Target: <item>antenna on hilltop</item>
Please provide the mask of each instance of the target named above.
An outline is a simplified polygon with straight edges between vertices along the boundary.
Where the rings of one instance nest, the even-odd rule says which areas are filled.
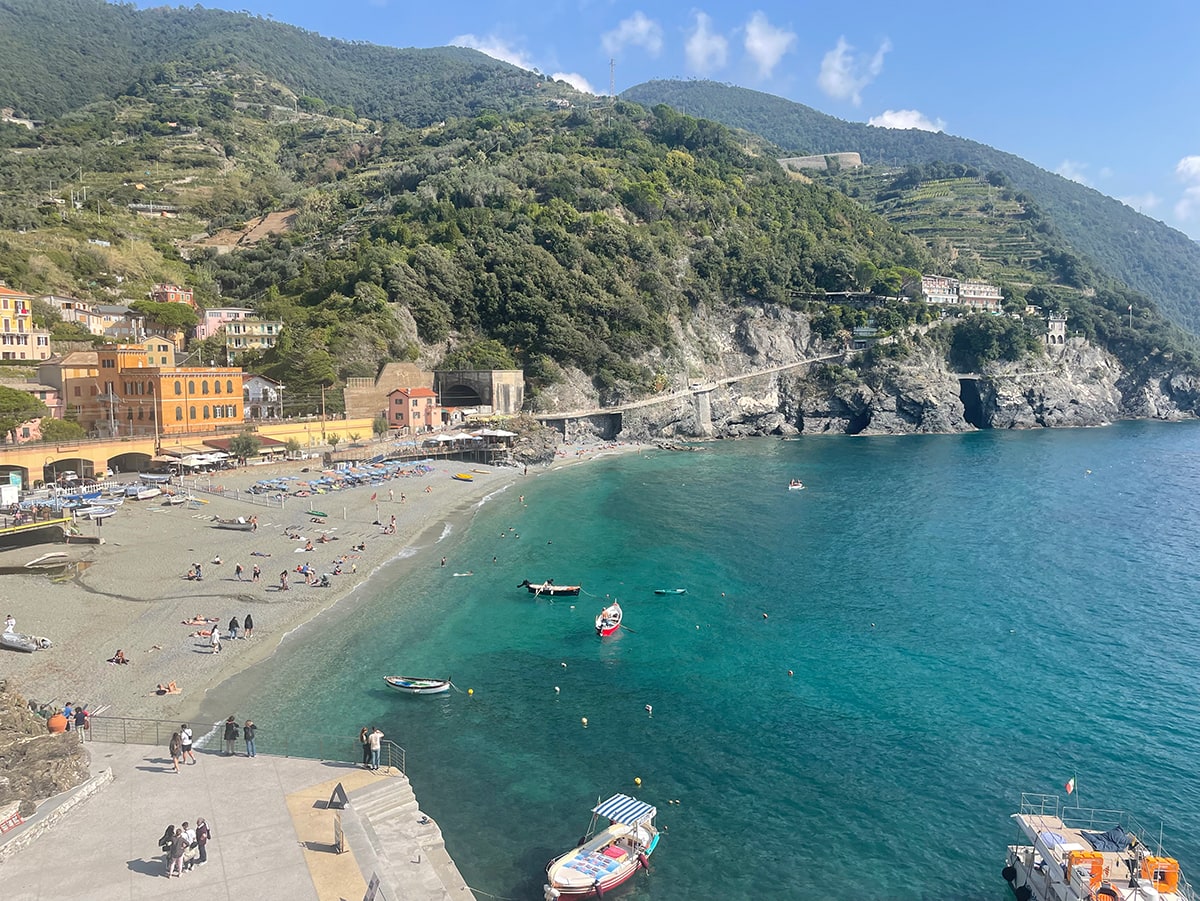
[[[610,105],[615,101],[615,58],[610,58]]]

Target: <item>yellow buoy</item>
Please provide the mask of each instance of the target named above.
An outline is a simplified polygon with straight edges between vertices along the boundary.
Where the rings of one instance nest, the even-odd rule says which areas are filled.
[[[586,717],[582,717],[584,718],[581,718],[581,722],[582,726],[586,728],[588,724],[588,720]]]
[[[639,777],[635,777],[634,781],[636,785],[640,786],[642,782],[642,781]]]
[[[467,692],[469,696],[473,695],[473,688],[468,688],[468,692]]]

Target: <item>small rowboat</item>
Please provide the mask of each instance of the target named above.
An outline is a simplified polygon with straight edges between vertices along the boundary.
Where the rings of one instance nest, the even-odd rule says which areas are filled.
[[[581,590],[581,585],[555,585],[551,579],[541,583],[532,583],[525,580],[516,587],[526,587],[531,594],[555,597],[578,596]]]
[[[674,588],[672,589],[661,588],[653,590],[656,595],[681,595],[686,593],[686,588]]]
[[[255,525],[253,521],[240,517],[233,519],[214,517],[212,524],[213,528],[242,531],[255,531]]]
[[[474,478],[473,474],[467,473],[457,473],[452,476],[453,479],[466,482],[473,482]]]
[[[307,512],[312,516],[326,518],[330,515],[326,512],[315,510],[311,510]]]
[[[800,480],[796,479],[792,479],[789,483],[788,490],[802,490],[806,487]]]
[[[605,637],[612,635],[620,628],[623,613],[619,603],[615,603],[603,609],[596,619],[595,626],[598,635]]]
[[[444,693],[451,688],[451,679],[433,679],[396,676],[384,677],[384,681],[392,688],[403,693],[419,695]]]
[[[0,636],[0,647],[22,652],[29,653],[50,648],[53,644],[48,638],[13,632],[2,632]]]

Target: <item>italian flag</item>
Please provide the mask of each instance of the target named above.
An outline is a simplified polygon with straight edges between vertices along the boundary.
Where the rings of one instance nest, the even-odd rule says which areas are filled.
[[[1075,789],[1076,780],[1073,776],[1065,785],[1065,790],[1068,795],[1072,794]]]

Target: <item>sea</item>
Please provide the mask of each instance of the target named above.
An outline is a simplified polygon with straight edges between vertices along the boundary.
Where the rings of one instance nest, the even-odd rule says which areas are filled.
[[[467,515],[441,525],[408,549],[404,568],[379,572],[356,600],[286,640],[275,659],[237,678],[261,738],[307,729],[355,741],[362,725],[376,725],[407,751],[407,771],[423,809],[439,823],[451,855],[478,899],[541,899],[545,862],[576,844],[598,799],[625,792],[656,805],[663,835],[648,872],[615,892],[628,901],[737,901],[741,899],[1011,899],[1000,872],[1022,791],[1060,796],[1073,778],[1079,805],[1131,810],[1188,872],[1200,873],[1200,610],[1197,547],[1200,530],[1200,423],[1131,422],[1089,430],[983,431],[963,435],[730,441],[701,444],[695,452],[633,451],[513,479]],[[398,696],[381,679],[388,674],[452,678],[457,690],[438,696]],[[607,640],[594,633],[595,614],[613,598],[623,605],[626,627]],[[536,598],[517,585],[525,579],[583,586],[577,598]]]

